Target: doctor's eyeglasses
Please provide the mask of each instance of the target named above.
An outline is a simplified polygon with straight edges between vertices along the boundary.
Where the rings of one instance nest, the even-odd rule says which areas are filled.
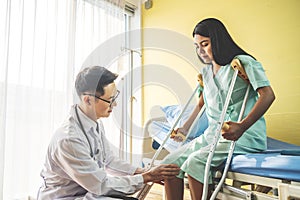
[[[83,95],[85,95],[94,96],[94,97],[107,103],[109,103],[110,108],[112,105],[116,100],[120,93],[120,92],[118,89],[116,95],[111,98],[111,100],[107,100],[97,96],[98,95],[84,93]]]

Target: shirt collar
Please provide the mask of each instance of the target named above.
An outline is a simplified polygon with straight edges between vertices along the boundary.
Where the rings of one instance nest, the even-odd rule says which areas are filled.
[[[79,120],[80,120],[85,131],[87,132],[92,128],[93,128],[95,133],[97,133],[97,129],[98,123],[91,119],[83,112],[82,111],[79,107],[78,105],[73,105],[71,110],[71,114],[79,124]],[[79,118],[78,120],[76,113],[76,110],[77,110]]]

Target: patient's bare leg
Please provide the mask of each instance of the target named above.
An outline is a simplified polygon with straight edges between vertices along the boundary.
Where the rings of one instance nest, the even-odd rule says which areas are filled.
[[[183,199],[184,189],[183,179],[177,178],[178,177],[171,179],[167,179],[164,181],[166,194],[167,196],[167,200],[181,200]]]
[[[188,174],[188,179],[190,191],[191,196],[192,200],[201,200],[203,188],[203,184],[195,179],[189,175]]]

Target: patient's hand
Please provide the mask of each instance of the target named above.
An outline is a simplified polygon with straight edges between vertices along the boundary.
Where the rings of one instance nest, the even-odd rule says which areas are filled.
[[[178,128],[177,130],[173,130],[173,131],[170,137],[171,138],[175,141],[178,142],[183,142],[185,139],[188,131],[186,129],[182,128]]]
[[[235,122],[231,122],[225,122],[222,128],[222,132],[221,132],[224,139],[231,140],[235,141],[239,139],[241,137],[245,130],[241,123]]]

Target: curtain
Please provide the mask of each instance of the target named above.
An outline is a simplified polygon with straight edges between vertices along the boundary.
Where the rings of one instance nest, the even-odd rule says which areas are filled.
[[[124,31],[123,9],[124,5],[123,1],[83,0],[5,0],[0,7],[0,199],[27,199],[29,195],[35,197],[41,182],[39,174],[45,158],[46,150],[53,132],[62,122],[68,113],[74,99],[73,94],[74,78],[88,54],[100,44],[109,38]]]

